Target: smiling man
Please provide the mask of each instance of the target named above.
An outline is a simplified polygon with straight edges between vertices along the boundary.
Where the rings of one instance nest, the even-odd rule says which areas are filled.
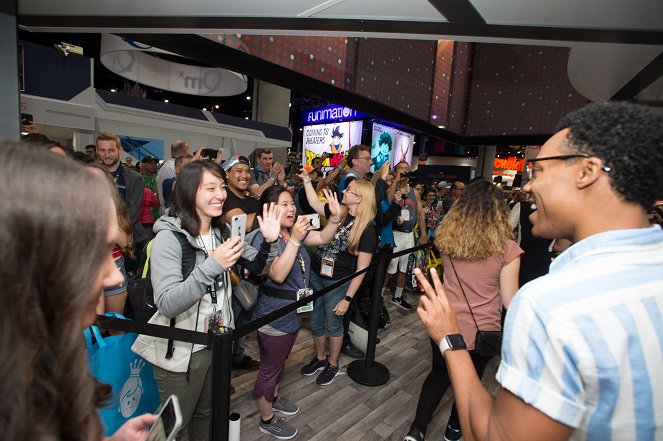
[[[663,382],[659,381],[663,364],[663,232],[658,225],[650,226],[645,212],[663,192],[663,118],[646,107],[620,103],[590,104],[563,118],[558,127],[559,131],[546,142],[537,158],[528,161],[530,180],[525,186],[536,209],[530,217],[534,234],[546,238],[565,238],[574,243],[551,264],[549,273],[523,286],[511,303],[506,319],[501,362],[496,378],[502,387],[494,400],[485,390],[473,370],[455,319],[438,278],[434,289],[418,274],[426,289],[418,311],[432,338],[439,343],[449,368],[464,439],[493,440],[663,440]]]

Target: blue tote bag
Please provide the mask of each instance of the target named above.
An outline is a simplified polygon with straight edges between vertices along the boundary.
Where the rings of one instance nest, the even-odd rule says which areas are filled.
[[[141,357],[130,350],[137,337],[136,333],[129,333],[122,335],[102,337],[97,326],[92,326],[85,331],[91,373],[98,381],[108,384],[112,387],[112,397],[107,405],[98,409],[98,413],[103,423],[105,436],[110,436],[123,424],[128,420],[144,413],[154,413],[158,408],[160,401],[157,384],[154,378],[152,365]],[[106,315],[124,318],[122,315],[110,313]]]

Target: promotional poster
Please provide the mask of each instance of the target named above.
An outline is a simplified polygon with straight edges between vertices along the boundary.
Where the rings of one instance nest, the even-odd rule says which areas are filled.
[[[325,153],[329,156],[323,163],[323,171],[328,171],[337,166],[346,154],[350,147],[361,143],[362,125],[363,121],[349,121],[330,124],[324,124],[308,126],[303,126],[303,152],[302,157],[303,165],[310,165],[313,159]]]
[[[379,170],[385,161],[392,161],[392,166],[404,161],[411,165],[412,154],[414,142],[414,135],[397,129],[379,124],[373,124],[371,154],[373,163],[371,167],[371,173]]]

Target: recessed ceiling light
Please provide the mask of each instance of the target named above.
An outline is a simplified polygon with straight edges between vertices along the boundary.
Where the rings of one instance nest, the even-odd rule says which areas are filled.
[[[118,91],[114,88],[111,88],[110,90],[111,92],[115,92]]]
[[[220,107],[217,103],[214,107],[215,109],[219,109]]]
[[[249,117],[245,117],[245,120],[249,120]]]
[[[249,96],[246,97],[247,100],[251,100],[251,97]]]
[[[206,111],[207,111],[207,108],[206,107],[201,110]]]
[[[167,103],[170,101],[168,99],[164,99],[164,102]]]

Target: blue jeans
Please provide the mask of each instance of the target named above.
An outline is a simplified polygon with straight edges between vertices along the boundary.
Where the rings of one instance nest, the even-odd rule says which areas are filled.
[[[313,310],[309,316],[309,323],[312,335],[316,337],[327,335],[330,337],[335,337],[342,336],[344,332],[343,321],[343,316],[336,316],[333,311],[339,301],[344,298],[349,287],[350,281],[348,282],[315,300]],[[333,284],[338,282],[338,280],[329,279],[312,272],[310,274],[310,283],[315,291],[319,291]]]

